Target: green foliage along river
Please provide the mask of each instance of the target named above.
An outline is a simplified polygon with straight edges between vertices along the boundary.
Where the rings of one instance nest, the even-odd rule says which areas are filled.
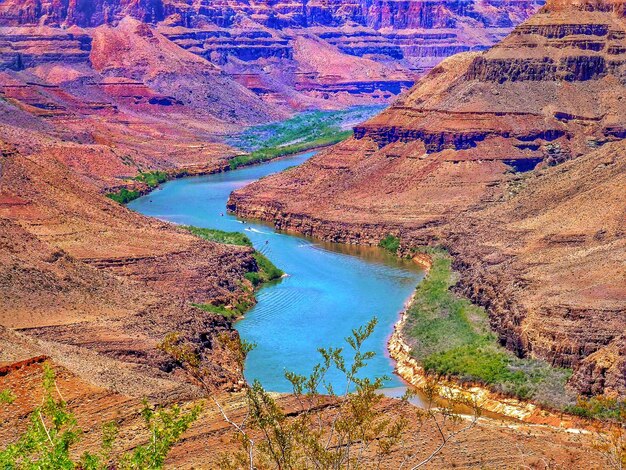
[[[243,338],[256,343],[257,347],[248,357],[245,374],[249,382],[257,377],[268,390],[283,392],[291,391],[284,375],[285,369],[306,374],[318,360],[317,347],[343,346],[352,329],[362,325],[376,315],[380,323],[367,345],[378,354],[365,371],[369,377],[390,376],[387,387],[401,387],[402,381],[393,375],[393,362],[388,358],[386,343],[401,310],[424,274],[412,261],[399,260],[392,254],[378,248],[359,248],[325,243],[277,232],[262,223],[246,223],[226,213],[226,201],[232,191],[262,177],[301,163],[312,156],[312,152],[217,175],[185,178],[168,182],[155,191],[130,203],[129,207],[141,213],[180,224],[245,233],[257,248],[289,276],[265,286],[258,292],[258,303],[236,326]],[[328,379],[339,389],[346,386],[336,375]]]

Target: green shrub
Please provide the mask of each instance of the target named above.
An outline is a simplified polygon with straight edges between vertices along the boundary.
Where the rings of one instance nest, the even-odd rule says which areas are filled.
[[[301,153],[311,149],[338,143],[352,136],[352,131],[337,131],[332,133],[301,142],[273,147],[266,147],[252,152],[248,154],[236,156],[229,161],[230,169],[234,170],[239,167],[253,164],[260,163],[281,157]]]
[[[258,283],[264,283],[276,280],[281,278],[284,274],[284,272],[275,266],[266,256],[259,252],[255,252],[253,255],[256,261],[258,268],[258,272],[257,272],[260,282]]]
[[[617,399],[613,397],[598,396],[590,398],[579,398],[576,404],[566,407],[566,412],[585,418],[591,418],[624,422],[626,421],[626,401]]]
[[[509,355],[487,344],[481,345],[478,341],[466,345],[430,355],[424,359],[424,367],[427,371],[447,376],[458,376],[461,380],[476,381],[486,384],[495,384],[511,380],[515,382],[519,381],[520,377],[508,369],[510,359]]]
[[[228,137],[227,142],[234,147],[241,148],[248,152],[252,152],[263,149],[283,147],[288,145],[314,141],[321,138],[326,138],[343,132],[348,136],[350,131],[345,131],[355,122],[362,122],[370,117],[375,115],[382,110],[385,106],[375,105],[371,106],[361,106],[343,110],[325,111],[305,111],[285,120],[251,127],[238,134]]]
[[[461,381],[481,383],[496,391],[523,399],[530,399],[561,409],[570,404],[574,396],[565,392],[565,385],[571,374],[570,369],[554,368],[544,361],[518,358],[512,353],[499,345],[497,339],[490,329],[486,311],[467,300],[456,296],[450,289],[456,283],[451,257],[441,250],[429,249],[433,262],[427,277],[417,286],[414,298],[408,310],[408,317],[404,332],[409,339],[412,355],[421,362],[427,372],[454,378]]]
[[[168,173],[161,171],[152,171],[150,172],[141,172],[133,179],[146,184],[150,189],[154,189],[160,184],[164,183],[168,178]],[[136,190],[130,190],[126,188],[123,188],[118,191],[106,194],[107,197],[121,204],[126,204],[131,201],[140,197],[142,193]]]
[[[250,281],[255,287],[262,283],[260,274],[257,272],[249,272],[244,275],[246,279]]]
[[[0,391],[0,403],[8,404],[12,404],[15,401],[16,397],[14,393],[10,390],[9,389],[5,389]]]
[[[148,444],[139,446],[115,460],[112,451],[117,435],[117,427],[115,423],[107,423],[103,428],[102,442],[97,453],[86,453],[78,457],[72,447],[79,442],[83,432],[72,413],[58,391],[53,370],[45,365],[43,379],[44,397],[42,403],[30,414],[30,426],[16,441],[0,450],[0,468],[10,470],[51,469],[64,469],[103,470],[111,468],[138,469],[161,469],[170,450],[180,439],[182,435],[197,418],[200,412],[199,406],[186,411],[175,405],[168,409],[162,408],[152,409],[146,401],[142,412],[149,437]]]
[[[252,246],[252,242],[245,234],[237,232],[228,232],[216,229],[202,228],[191,226],[182,226],[182,228],[189,231],[193,234],[206,240],[221,243],[244,246]]]
[[[221,243],[231,244],[245,246],[253,246],[251,240],[244,234],[237,232],[227,232],[215,229],[202,228],[191,226],[183,226],[183,228],[204,239]],[[244,276],[255,286],[281,278],[284,272],[276,267],[268,258],[256,250],[253,255],[259,271],[248,272]]]
[[[228,319],[232,319],[238,317],[241,312],[235,309],[229,309],[223,306],[219,305],[215,305],[207,303],[200,304],[196,303],[192,303],[191,305],[206,312],[214,313],[222,316]]]
[[[379,242],[379,247],[384,249],[393,253],[397,252],[400,246],[400,239],[390,234],[383,239]]]
[[[163,171],[151,171],[149,172],[141,172],[133,179],[144,183],[152,189],[165,182],[170,178],[167,173]]]
[[[108,193],[106,196],[111,199],[120,204],[126,204],[131,201],[141,196],[141,192],[133,190],[129,190],[125,188],[123,188],[118,191],[113,193]]]

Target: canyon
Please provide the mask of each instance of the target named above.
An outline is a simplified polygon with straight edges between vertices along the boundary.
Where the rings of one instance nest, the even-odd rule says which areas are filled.
[[[401,2],[353,0],[349,2],[320,2],[300,1],[281,3],[263,1],[251,3],[236,1],[212,2],[100,0],[92,2],[30,0],[26,2],[2,0],[0,4],[0,26],[6,29],[0,32],[4,39],[0,53],[2,68],[21,70],[61,61],[65,64],[84,63],[90,54],[99,34],[107,33],[131,18],[146,26],[145,35],[152,30],[159,39],[152,46],[169,50],[176,46],[205,60],[207,69],[212,73],[221,72],[219,86],[209,98],[218,107],[232,95],[241,105],[239,113],[250,104],[240,89],[225,88],[227,79],[238,84],[268,106],[282,112],[315,108],[339,108],[357,104],[386,103],[411,86],[417,78],[447,56],[460,52],[485,49],[504,37],[511,29],[536,11],[540,4],[530,0],[476,2],[467,0],[437,1],[408,0]],[[158,85],[156,91],[170,96],[172,89],[153,77],[153,81],[144,85]],[[67,91],[77,78],[75,69],[59,84]],[[141,82],[139,73],[124,73],[126,79]],[[219,117],[228,121],[238,120],[239,116],[219,113]],[[126,90],[135,89],[140,84],[123,82]],[[107,76],[120,76],[118,69],[108,69]]]
[[[214,393],[238,419],[244,417],[243,372],[231,344],[239,338],[230,318],[200,310],[192,304],[234,305],[243,300],[254,303],[253,287],[245,274],[259,270],[252,248],[205,241],[172,224],[139,215],[103,196],[122,187],[148,191],[136,176],[159,169],[172,177],[227,171],[231,157],[241,153],[224,139],[245,127],[285,119],[298,111],[397,101],[380,115],[354,128],[354,137],[325,150],[305,164],[268,177],[234,193],[228,206],[240,216],[269,220],[278,228],[341,243],[376,245],[389,233],[399,238],[403,254],[420,245],[442,245],[453,255],[460,279],[454,290],[486,308],[500,343],[521,356],[537,357],[575,370],[569,384],[581,394],[626,395],[626,272],[625,181],[626,121],[626,24],[623,5],[613,1],[550,0],[545,7],[534,1],[340,1],[268,2],[165,0],[26,1],[0,0],[0,369],[0,390],[9,385],[20,390],[17,408],[1,410],[0,441],[10,439],[27,426],[26,414],[37,404],[42,362],[54,364],[62,391],[88,429],[86,447],[95,446],[100,424],[114,415],[122,421],[128,448],[146,441],[137,433],[141,397],[163,404],[197,400],[203,393],[158,345],[172,331],[193,346],[207,368]],[[602,468],[606,465],[589,436],[536,426],[498,424],[485,420],[475,432],[437,458],[432,465],[541,465],[546,460],[564,467]],[[169,466],[188,468],[217,463],[212,448],[232,445],[232,436],[217,410],[209,410],[170,457]],[[405,403],[384,399],[381,406],[416,423],[418,412]],[[416,444],[433,443],[434,427],[422,438],[408,437]],[[298,405],[287,395],[281,401],[292,414]],[[527,453],[510,451],[522,439]],[[399,456],[392,455],[385,465],[397,468]]]
[[[622,343],[626,308],[625,235],[625,180],[624,143],[626,75],[626,23],[620,2],[551,2],[489,51],[456,55],[440,64],[389,109],[354,129],[354,137],[324,152],[298,168],[263,180],[233,193],[228,207],[241,216],[273,221],[278,228],[345,243],[378,244],[388,233],[400,238],[403,250],[420,245],[442,245],[456,257],[455,268],[462,274],[457,290],[488,309],[492,327],[502,343],[521,356],[535,357],[575,369],[570,384],[583,394],[626,394]]]
[[[102,196],[98,188],[46,154],[25,156],[15,152],[3,155],[0,182],[1,251],[0,284],[3,294],[0,300],[1,344],[0,360],[5,363],[43,355],[93,383],[135,396],[193,396],[198,393],[177,371],[176,363],[158,347],[168,333],[176,332],[189,341],[206,361],[216,390],[235,389],[242,385],[241,369],[233,358],[236,353],[228,348],[228,341],[238,338],[231,322],[219,314],[200,313],[192,304],[212,303],[233,304],[247,298],[252,301],[250,287],[246,287],[244,273],[258,270],[251,248],[207,242],[171,225],[140,216]]]

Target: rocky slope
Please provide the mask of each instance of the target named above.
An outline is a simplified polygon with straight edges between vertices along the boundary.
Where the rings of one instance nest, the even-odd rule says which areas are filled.
[[[595,469],[606,468],[607,463],[602,453],[593,447],[591,437],[540,426],[519,425],[515,427],[493,421],[482,420],[471,432],[459,435],[453,444],[447,446],[431,463],[432,468],[451,467],[495,467],[517,468],[523,466],[542,469],[547,461],[558,468],[583,468]],[[76,415],[78,424],[84,432],[76,449],[96,451],[101,442],[102,425],[115,420],[119,427],[119,437],[114,448],[114,453],[126,451],[147,442],[150,437],[145,431],[141,414],[142,400],[90,384],[65,369],[52,364],[55,370],[59,391],[68,403],[68,409]],[[219,460],[223,452],[234,452],[238,442],[230,425],[224,421],[218,408],[209,400],[199,418],[172,450],[166,462],[166,468],[186,469],[199,468],[220,468]],[[42,402],[42,369],[44,357],[0,368],[0,390],[11,389],[16,397],[15,403],[0,407],[0,440],[4,443],[12,442],[29,424],[28,414]],[[403,437],[412,453],[418,451],[411,461],[424,459],[438,444],[437,430],[430,422],[421,426],[419,433],[415,431],[420,420],[418,408],[396,400],[383,400],[379,406],[390,416],[401,414],[407,420],[408,428]],[[247,411],[242,394],[221,395],[215,396],[230,418],[238,423],[244,420]],[[378,463],[378,468],[397,469],[401,464],[406,453],[397,448]],[[298,414],[300,406],[293,397],[283,396],[278,401],[291,417]],[[262,436],[254,434],[253,438],[259,443]],[[331,407],[328,411],[329,418],[334,411]]]
[[[182,49],[143,23],[127,18],[114,27],[104,26],[88,32],[74,28],[66,30],[44,27],[0,28],[0,34],[8,41],[0,44],[0,121],[5,141],[13,144],[24,154],[46,151],[98,184],[108,188],[119,186],[121,178],[135,176],[138,172],[157,169],[172,171],[209,171],[223,167],[225,159],[235,151],[220,142],[222,133],[250,124],[277,119],[286,115],[279,110],[272,110],[255,95],[229,78],[218,68],[200,57]]]
[[[58,36],[59,27],[71,27],[81,42],[80,52],[84,55],[89,48],[90,29],[106,25],[116,25],[129,16],[143,23],[158,25],[159,31],[181,48],[200,56],[216,65],[267,103],[289,109],[317,107],[335,108],[355,104],[389,101],[412,84],[416,76],[436,65],[441,59],[458,52],[485,49],[506,35],[512,27],[529,17],[541,3],[529,0],[478,2],[474,0],[431,1],[409,0],[401,2],[352,0],[348,2],[319,2],[301,1],[282,3],[264,1],[251,3],[234,0],[219,2],[199,2],[168,0],[129,1],[122,0],[79,3],[66,0],[58,2],[1,0],[0,5],[0,25],[15,27],[42,25],[54,27],[53,36]],[[31,51],[16,48],[1,55],[14,67],[33,62]],[[303,41],[317,44],[313,55],[329,59],[312,64],[310,55],[302,56]],[[367,72],[355,77],[348,67],[335,67],[337,60]]]
[[[140,216],[102,196],[98,188],[47,153],[24,155],[6,146],[0,164],[0,325],[3,337],[0,361],[14,361],[43,353],[83,378],[101,386],[117,389],[131,396],[176,394],[183,398],[190,393],[181,383],[172,360],[156,347],[168,333],[177,332],[192,343],[205,359],[216,389],[239,387],[242,379],[241,371],[224,339],[237,337],[232,324],[221,316],[199,311],[190,303],[218,302],[230,305],[251,294],[245,288],[244,274],[257,268],[250,248],[206,242],[170,225]]]
[[[460,257],[460,269],[465,271],[464,291],[491,311],[492,323],[505,343],[520,354],[532,354],[576,369],[573,383],[583,392],[615,391],[625,394],[621,340],[626,304],[624,281],[624,165],[619,156],[624,148],[626,105],[621,97],[626,94],[626,22],[621,4],[607,0],[603,2],[549,2],[545,8],[488,52],[455,56],[438,66],[407,94],[379,116],[355,128],[356,137],[322,153],[303,166],[269,178],[236,192],[229,204],[240,215],[274,220],[278,227],[343,242],[375,244],[390,232],[409,244],[442,243]],[[537,211],[523,223],[518,219],[529,210]]]
[[[623,196],[626,185],[626,141],[608,144],[586,155],[522,180],[519,194],[500,204],[462,217],[454,228],[450,243],[465,276],[459,288],[479,304],[487,306],[491,313],[492,324],[504,344],[521,354],[530,354],[545,358],[555,364],[574,368],[575,373],[571,383],[584,394],[624,394],[626,390],[626,373],[623,344],[626,325],[626,201]]]

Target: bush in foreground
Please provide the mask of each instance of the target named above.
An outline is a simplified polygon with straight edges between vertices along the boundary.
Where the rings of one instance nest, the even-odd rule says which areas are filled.
[[[242,422],[233,421],[217,399],[211,396],[211,388],[207,378],[211,372],[200,359],[193,345],[182,341],[182,335],[169,334],[161,347],[189,372],[190,377],[202,385],[234,432],[238,443],[236,451],[221,454],[220,469],[293,469],[316,468],[323,469],[380,468],[382,462],[393,453],[410,468],[419,468],[430,461],[457,436],[473,428],[479,415],[476,403],[463,399],[434,410],[432,399],[439,393],[436,384],[431,382],[427,391],[430,406],[417,412],[417,422],[412,430],[403,415],[391,413],[387,407],[381,407],[384,396],[379,392],[387,378],[381,377],[372,379],[362,376],[363,370],[376,353],[364,349],[364,345],[373,332],[377,322],[374,318],[367,325],[354,329],[346,339],[346,355],[343,348],[319,348],[320,360],[308,376],[286,371],[285,376],[292,386],[292,395],[298,404],[297,409],[283,410],[281,398],[267,391],[257,380],[245,390],[247,411]],[[405,439],[408,434],[416,436],[427,423],[439,430],[435,449],[426,458],[416,462],[419,449],[406,445]],[[345,381],[338,393],[326,380],[326,375],[332,370],[339,371]],[[232,344],[240,365],[244,364],[246,356],[254,347],[248,343]],[[461,404],[473,407],[474,417],[467,420],[454,413],[452,407]]]
[[[197,406],[185,411],[177,406],[153,409],[146,402],[142,411],[148,443],[137,447],[133,450],[114,457],[113,451],[117,436],[117,425],[113,422],[103,425],[102,440],[99,450],[94,453],[86,452],[76,457],[73,447],[79,443],[83,431],[78,425],[75,417],[61,396],[56,386],[54,373],[50,367],[45,364],[43,381],[44,395],[43,402],[30,414],[30,426],[17,440],[0,451],[0,468],[5,470],[66,469],[96,470],[121,469],[137,470],[144,469],[161,469],[170,450],[180,439],[182,435],[197,418],[201,409]]]

